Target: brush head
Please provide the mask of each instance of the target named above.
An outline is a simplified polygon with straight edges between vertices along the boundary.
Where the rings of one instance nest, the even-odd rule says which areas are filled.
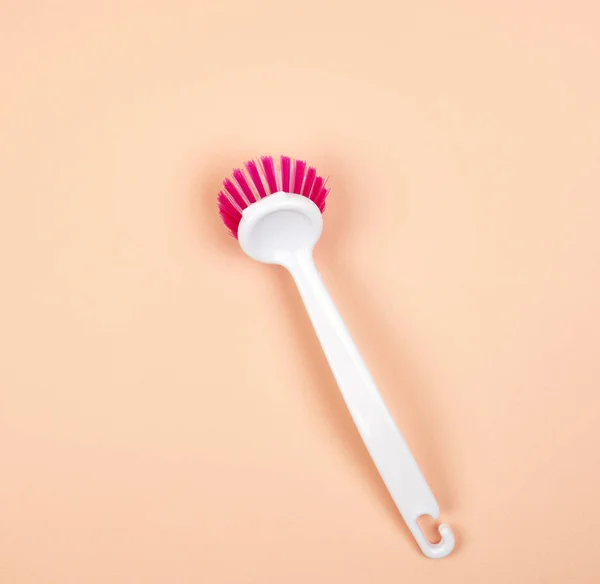
[[[233,237],[238,238],[238,228],[245,208],[270,195],[280,192],[301,195],[314,202],[322,213],[325,208],[325,203],[329,190],[326,186],[326,180],[317,174],[313,167],[307,167],[306,162],[281,155],[278,165],[271,156],[263,156],[257,161],[252,160],[245,163],[243,168],[234,170],[231,177],[223,180],[223,188],[218,195],[218,209],[223,222]]]

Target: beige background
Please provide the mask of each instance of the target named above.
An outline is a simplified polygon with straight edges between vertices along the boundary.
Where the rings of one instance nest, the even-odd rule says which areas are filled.
[[[3,584],[262,583],[598,583],[600,505],[600,229],[600,10],[593,0],[474,2],[324,1],[299,2],[2,0],[0,4],[0,469],[0,580]],[[455,556],[437,563],[422,558],[381,485],[346,412],[292,285],[281,270],[250,262],[220,224],[214,204],[219,181],[244,159],[265,153],[304,157],[331,178],[331,193],[318,264],[460,541]]]

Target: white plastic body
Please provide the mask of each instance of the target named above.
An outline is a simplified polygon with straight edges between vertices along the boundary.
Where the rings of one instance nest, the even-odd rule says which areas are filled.
[[[428,541],[417,522],[420,516],[428,515],[437,520],[440,513],[439,506],[408,447],[386,406],[343,320],[329,294],[313,262],[312,251],[322,231],[322,216],[316,205],[304,196],[285,193],[276,193],[258,201],[244,210],[238,233],[241,248],[252,258],[262,262],[282,265],[290,272],[297,286],[337,383],[358,430],[390,494],[423,553],[430,558],[443,558],[454,550],[455,540],[451,529],[446,523],[439,526],[441,542],[433,544]]]

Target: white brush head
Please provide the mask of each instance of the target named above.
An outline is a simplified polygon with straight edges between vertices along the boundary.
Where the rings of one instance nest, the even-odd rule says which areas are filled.
[[[287,265],[291,259],[299,253],[312,251],[322,232],[323,222],[321,212],[314,202],[302,195],[279,192],[262,199],[244,209],[238,232],[239,243],[246,254],[252,258],[263,263]]]

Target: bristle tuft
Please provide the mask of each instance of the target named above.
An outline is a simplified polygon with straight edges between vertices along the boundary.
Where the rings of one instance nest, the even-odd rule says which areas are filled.
[[[296,160],[294,167],[294,174],[293,193],[297,194],[301,194],[301,190],[303,182],[306,165],[306,162],[300,160]]]
[[[223,183],[226,192],[230,197],[234,203],[238,206],[241,211],[248,205],[237,188],[230,179],[225,179]]]
[[[320,195],[324,180],[321,176],[317,176],[314,181],[313,186],[309,195],[307,195],[311,200],[315,201],[316,198]]]
[[[233,236],[237,238],[237,229],[242,216],[241,210],[238,207],[228,195],[224,191],[220,191],[218,197],[218,205],[219,213],[223,222]]]
[[[280,191],[302,195],[312,200],[323,213],[325,206],[325,200],[329,192],[325,185],[326,181],[322,177],[318,176],[315,169],[307,166],[305,161],[292,159],[286,156],[281,156],[278,171],[272,156],[262,156],[259,163],[252,160],[245,163],[243,168],[235,169],[232,174],[232,178],[226,178],[223,182],[223,189],[218,193],[217,204],[220,217],[232,236],[236,238],[243,211],[249,206],[263,198]]]
[[[275,167],[274,162],[272,157],[268,156],[262,156],[261,159],[262,166],[269,190],[269,194],[274,194],[278,189],[277,184]]]
[[[249,175],[258,193],[260,199],[267,196],[256,162],[252,161],[248,161],[245,165]]]
[[[325,200],[329,192],[329,190],[326,185],[328,179],[324,179],[322,183],[318,192],[314,193],[313,200],[322,213],[325,205]]]
[[[248,205],[254,202],[256,202],[256,198],[251,189],[248,183],[245,175],[242,169],[235,169],[233,172],[233,177],[237,183],[240,187],[248,203]]]
[[[317,205],[322,213],[323,213],[326,207],[326,200],[328,195],[330,191],[330,189],[324,189],[324,191],[322,195],[318,204]]]
[[[316,169],[310,166],[306,174],[306,179],[303,186],[301,194],[306,197],[310,198],[310,194],[315,180],[316,174]]]
[[[290,157],[285,156],[281,156],[281,176],[282,186],[281,191],[289,193],[290,191],[291,160]]]

